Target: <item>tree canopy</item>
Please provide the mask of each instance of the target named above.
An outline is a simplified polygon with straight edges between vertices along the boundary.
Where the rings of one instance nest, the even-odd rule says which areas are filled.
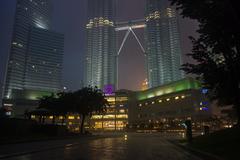
[[[217,100],[220,105],[233,105],[237,109],[238,117],[240,119],[240,75],[239,77],[240,69],[240,18],[239,20],[240,11],[234,0],[170,0],[174,6],[175,4],[183,17],[187,17],[199,21],[199,29],[196,31],[200,34],[198,38],[190,37],[193,44],[192,53],[186,54],[195,60],[195,64],[188,63],[184,64],[182,69],[189,73],[197,74],[201,79],[206,87],[210,89],[209,97],[213,100]]]
[[[39,109],[45,109],[49,110],[50,114],[55,115],[65,115],[68,113],[76,113],[80,115],[81,115],[81,123],[80,128],[81,126],[81,132],[83,132],[84,121],[86,116],[91,116],[93,112],[96,113],[101,113],[105,112],[106,108],[108,105],[108,103],[102,91],[96,87],[86,87],[74,92],[66,92],[58,93],[57,96],[54,95],[42,97],[39,104]]]

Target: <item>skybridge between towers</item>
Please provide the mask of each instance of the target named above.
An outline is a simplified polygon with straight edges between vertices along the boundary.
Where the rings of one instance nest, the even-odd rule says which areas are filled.
[[[132,33],[137,41],[142,50],[145,56],[145,50],[138,37],[134,31],[136,29],[142,29],[146,27],[145,20],[143,19],[138,19],[136,20],[127,21],[121,22],[117,22],[116,25],[117,27],[115,29],[116,32],[125,31],[126,31],[125,35],[118,51],[118,54],[117,55],[119,56],[124,45],[130,33]]]
[[[132,33],[139,45],[141,49],[143,54],[145,55],[143,56],[146,56],[146,52],[138,37],[134,31],[136,29],[144,29],[146,27],[145,20],[146,19],[138,19],[136,20],[127,21],[121,22],[117,22],[116,25],[115,31],[117,32],[124,31],[126,32],[122,42],[119,49],[117,53],[116,62],[117,60],[117,90],[118,88],[118,64],[119,56],[126,41],[130,33]]]
[[[138,20],[134,20],[119,22],[117,22],[116,25],[117,26],[115,30],[115,31],[119,32],[117,31],[124,31],[130,29],[128,28],[137,29],[145,28],[146,27],[145,20],[146,19],[136,19]]]

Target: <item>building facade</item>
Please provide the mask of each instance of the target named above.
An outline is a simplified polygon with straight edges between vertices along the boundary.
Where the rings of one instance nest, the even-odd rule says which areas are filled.
[[[146,37],[146,65],[149,84],[149,88],[156,87],[168,83],[179,80],[179,79],[183,78],[183,73],[179,70],[181,65],[181,55],[180,36],[177,15],[176,10],[172,7],[164,0],[147,0],[145,17],[146,23],[146,27],[145,31]]]
[[[99,87],[99,88],[103,89],[105,85],[111,85],[116,86],[117,68],[116,55],[117,55],[116,48],[116,35],[115,30],[116,0],[88,0],[88,22],[86,26],[87,44],[85,57],[84,59],[85,63],[84,68],[85,66],[84,73],[84,85],[86,86],[90,85]]]
[[[61,78],[63,55],[64,41],[64,37],[62,34],[51,31],[51,14],[52,4],[51,0],[18,0],[16,6],[16,10],[11,45],[7,67],[4,90],[4,105],[11,106],[16,109],[17,101],[23,105],[26,100],[36,100],[43,95],[54,93],[61,90]],[[28,106],[36,105],[36,103],[31,102]]]
[[[108,101],[109,105],[107,108],[106,113],[102,114],[93,114],[93,115],[89,120],[88,127],[89,125],[89,130],[94,131],[121,131],[126,130],[128,123],[128,107],[129,99],[128,92],[126,91],[118,91],[113,94],[106,97],[107,101]]]
[[[108,108],[106,113],[99,115],[92,114],[94,115],[89,119],[88,128],[91,131],[136,131],[141,130],[170,131],[184,131],[184,126],[181,124],[184,124],[186,120],[192,120],[193,124],[193,128],[196,130],[202,130],[204,125],[207,125],[209,120],[212,115],[212,110],[208,100],[206,96],[202,91],[201,86],[199,82],[191,78],[188,78],[173,82],[169,84],[160,86],[142,91],[132,92],[134,91],[122,90],[118,91],[113,94],[106,97],[110,105]]]
[[[215,119],[214,110],[207,97],[208,90],[202,88],[199,82],[191,78],[186,78],[169,84],[137,92],[126,90],[120,90],[110,95],[106,95],[106,99],[109,103],[106,112],[102,114],[97,114],[93,113],[92,116],[87,118],[85,122],[85,129],[91,132],[100,131],[114,131],[155,132],[164,132],[185,133],[185,124],[186,120],[191,120],[192,124],[193,132],[198,134],[203,132],[205,126],[209,126],[213,132],[213,130],[218,130],[221,128],[227,128],[232,127],[234,123],[233,119]],[[75,132],[79,132],[79,128],[81,116],[74,114],[67,114],[64,121],[64,116],[57,116],[55,123],[59,125],[66,125],[69,130]],[[45,123],[52,123],[53,116],[48,115],[46,118]],[[38,120],[39,116],[32,115],[32,119]]]

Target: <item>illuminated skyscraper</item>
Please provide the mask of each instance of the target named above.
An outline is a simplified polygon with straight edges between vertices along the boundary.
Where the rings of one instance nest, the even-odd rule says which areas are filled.
[[[116,0],[88,0],[88,22],[86,26],[87,38],[87,44],[85,57],[84,82],[85,86],[91,85],[92,86],[96,86],[103,89],[105,85],[111,85],[116,86],[116,53],[117,55],[116,48],[116,43],[115,22]]]
[[[181,54],[180,39],[180,35],[178,27],[178,21],[176,11],[173,7],[170,6],[166,0],[147,0],[146,11],[146,53],[146,61],[148,76],[149,86],[150,88],[158,86],[181,79],[183,76],[182,71],[179,70],[181,65]]]
[[[55,92],[60,91],[61,87],[61,79],[62,63],[64,42],[64,38],[62,34],[57,33],[50,31],[51,13],[51,6],[52,8],[51,0],[17,0],[15,18],[9,58],[7,68],[5,84],[4,97],[6,99],[36,99],[33,93],[40,92]]]

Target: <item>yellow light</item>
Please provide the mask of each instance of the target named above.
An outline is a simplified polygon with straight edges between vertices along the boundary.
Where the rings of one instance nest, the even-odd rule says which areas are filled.
[[[71,120],[75,119],[75,117],[73,116],[68,116],[68,119]]]
[[[101,119],[102,117],[102,115],[94,115],[93,114],[92,119]]]
[[[115,115],[104,115],[103,118],[106,119],[111,119],[115,118]]]
[[[125,111],[126,110],[122,109],[118,111],[121,113],[125,113]]]
[[[115,98],[113,97],[108,97],[106,98],[108,102],[115,102]]]
[[[170,98],[167,98],[169,99],[165,99],[168,101],[170,101]]]
[[[155,104],[154,100],[152,103],[153,104]]]
[[[128,97],[116,97],[116,101],[121,101],[119,102],[128,101]]]
[[[127,114],[123,114],[121,115],[117,115],[116,118],[126,118],[127,120],[128,116]]]
[[[143,106],[141,105],[143,104],[139,104],[139,107]]]
[[[176,98],[175,96],[175,100],[178,100],[179,99],[178,95]]]
[[[124,135],[124,140],[127,141],[128,140],[128,136],[126,135]]]
[[[186,97],[184,95],[180,97],[183,99]]]
[[[36,118],[35,115],[31,115],[31,119],[35,119]]]
[[[49,116],[49,119],[53,119],[53,116]]]
[[[59,120],[60,118],[61,120],[65,118],[63,116],[59,116]]]
[[[162,103],[162,100],[159,100],[159,103]]]
[[[74,123],[70,122],[67,124],[71,125]]]

